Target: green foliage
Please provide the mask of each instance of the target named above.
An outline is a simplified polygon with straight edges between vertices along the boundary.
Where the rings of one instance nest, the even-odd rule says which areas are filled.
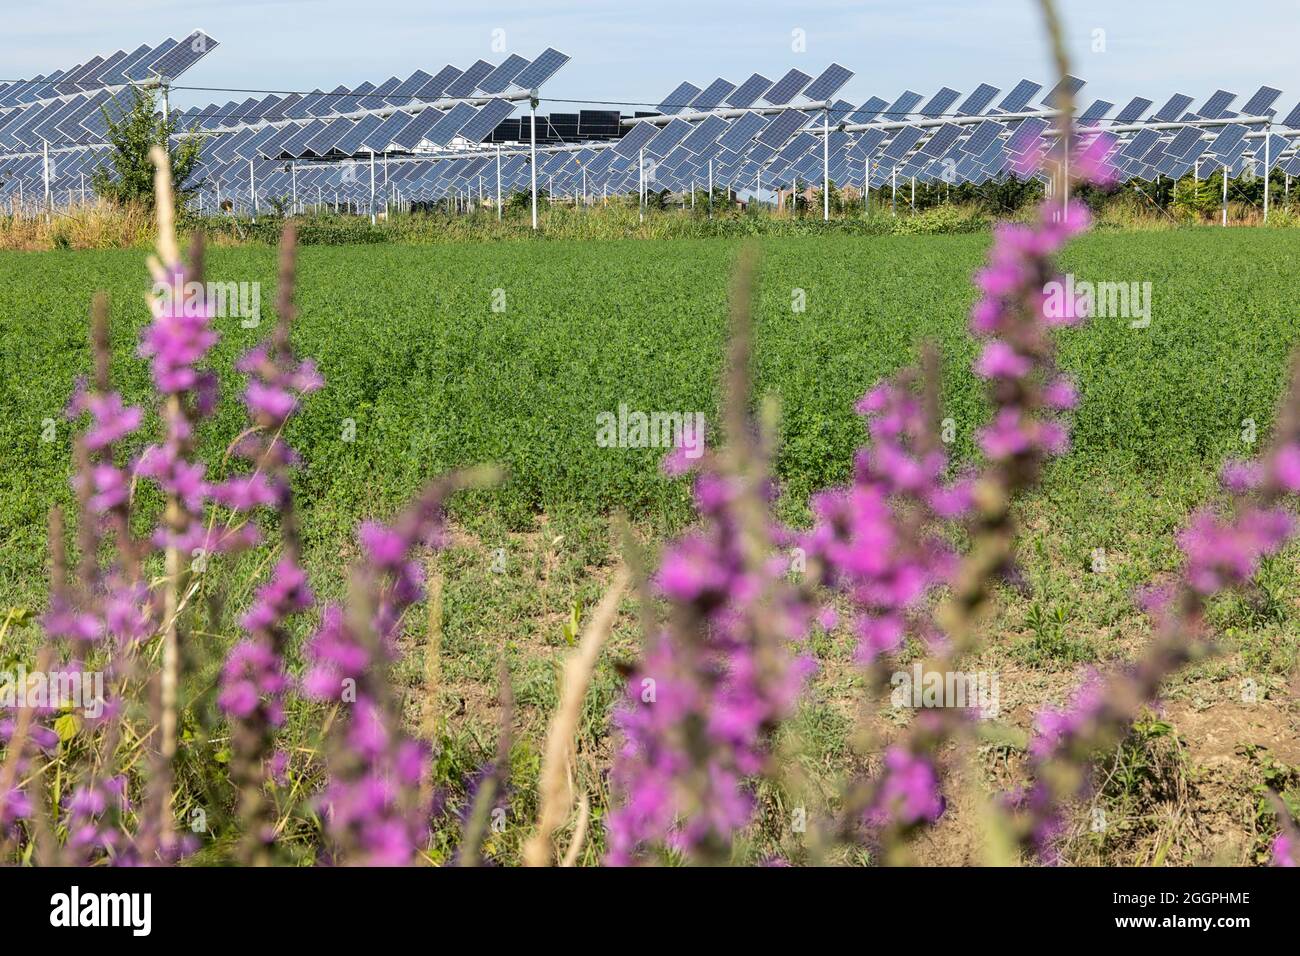
[[[309,531],[322,541],[350,535],[357,516],[398,506],[427,478],[456,464],[497,461],[509,468],[510,480],[499,492],[468,498],[518,527],[559,508],[600,515],[621,507],[635,516],[675,522],[689,518],[688,491],[659,472],[660,449],[598,449],[594,415],[626,402],[631,409],[701,411],[716,426],[717,377],[723,354],[726,279],[737,242],[682,240],[670,243],[549,241],[529,245],[526,257],[515,244],[306,247],[294,346],[317,359],[330,386],[307,403],[288,436],[307,462],[298,479]],[[1123,320],[1100,319],[1060,335],[1063,366],[1076,378],[1085,401],[1073,416],[1073,450],[1057,468],[1078,477],[1082,529],[1070,561],[1098,546],[1095,515],[1119,492],[1149,482],[1163,500],[1175,476],[1215,472],[1223,458],[1254,453],[1241,440],[1242,419],[1254,418],[1263,442],[1300,328],[1287,288],[1291,253],[1267,231],[1089,235],[1068,250],[1064,265],[1080,279],[1151,280],[1153,324],[1138,331]],[[757,393],[781,399],[780,480],[796,506],[814,489],[845,480],[864,431],[852,405],[870,385],[912,359],[927,337],[943,348],[945,410],[956,422],[955,456],[972,460],[975,431],[988,416],[982,383],[969,371],[976,349],[965,328],[974,294],[968,279],[983,259],[988,236],[817,236],[820,220],[808,217],[798,240],[764,237],[755,365]],[[72,448],[61,412],[76,376],[89,372],[84,309],[96,289],[107,288],[114,304],[115,375],[132,403],[148,398],[147,370],[135,355],[136,330],[147,320],[137,252],[0,253],[0,402],[0,441],[24,466],[0,471],[0,545],[11,558],[0,573],[0,601],[24,605],[43,576],[45,511],[53,500],[70,501],[65,475]],[[266,333],[221,321],[215,359],[227,401],[203,438],[214,461],[244,425],[232,362]],[[261,282],[265,311],[275,282],[273,248],[210,248],[209,280]],[[1221,269],[1226,255],[1256,264],[1250,274]],[[795,287],[806,291],[806,312],[791,311]],[[344,419],[356,422],[356,441],[340,440]],[[506,292],[505,312],[492,311],[493,289]],[[1060,594],[1042,597],[1045,608],[1073,603]],[[55,421],[55,441],[41,440],[45,419]],[[749,218],[714,220],[738,231]],[[677,216],[676,221],[703,228],[709,221]]]
[[[92,177],[92,185],[97,195],[119,206],[137,204],[152,209],[154,201],[154,167],[149,154],[153,146],[168,147],[171,139],[180,129],[177,119],[164,120],[156,111],[154,92],[133,88],[134,100],[130,110],[117,121],[105,114],[108,125],[107,137],[113,148],[111,159],[115,177],[105,169],[97,169]],[[173,191],[179,209],[198,188],[190,179],[198,163],[201,142],[197,135],[188,135],[170,150]]]
[[[1222,174],[1218,173],[1212,180],[1189,178],[1184,178],[1176,184],[1173,200],[1173,209],[1176,214],[1186,219],[1195,220],[1212,214],[1218,210],[1220,203],[1222,183]]]

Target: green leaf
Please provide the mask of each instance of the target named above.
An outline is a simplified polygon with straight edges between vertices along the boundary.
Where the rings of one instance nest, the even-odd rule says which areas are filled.
[[[54,728],[60,741],[66,743],[76,736],[79,729],[79,723],[78,719],[74,714],[66,713],[57,718],[54,723]]]

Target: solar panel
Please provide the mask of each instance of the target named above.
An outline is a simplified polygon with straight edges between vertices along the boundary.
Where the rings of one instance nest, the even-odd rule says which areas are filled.
[[[96,56],[83,66],[72,71],[63,78],[60,86],[69,92],[77,92],[94,85],[86,82],[96,72],[101,68],[104,62],[104,57]]]
[[[929,100],[919,111],[921,115],[928,117],[938,117],[946,114],[961,95],[959,91],[944,87]]]
[[[334,149],[346,155],[350,156],[358,152],[366,138],[373,132],[381,126],[384,121],[378,116],[368,116],[362,118],[334,144]]]
[[[1282,125],[1292,128],[1300,128],[1300,104],[1297,105],[1282,122]]]
[[[749,113],[730,124],[728,131],[719,138],[718,142],[725,149],[735,152],[742,152],[768,124],[769,120],[764,116],[753,113]]]
[[[107,85],[114,85],[122,83],[126,80],[124,69],[149,52],[151,48],[145,44],[126,54],[102,72],[99,79]]]
[[[403,104],[410,102],[420,90],[424,88],[433,78],[430,74],[423,70],[418,70],[392,90],[392,99]]]
[[[444,146],[451,142],[470,121],[476,117],[478,111],[475,107],[465,103],[458,103],[435,123],[426,135],[427,140],[439,146]]]
[[[1184,157],[1200,144],[1203,134],[1202,130],[1197,127],[1188,127],[1178,132],[1169,143],[1166,150],[1171,155],[1177,157]]]
[[[999,104],[999,109],[1008,112],[1017,112],[1025,110],[1033,96],[1041,89],[1041,85],[1023,78]]]
[[[1116,122],[1120,124],[1130,124],[1137,120],[1152,104],[1151,100],[1141,97],[1134,97],[1115,118]]]
[[[701,93],[690,102],[689,108],[693,111],[706,111],[714,109],[723,102],[725,98],[733,93],[735,86],[723,78],[718,78]]]
[[[881,98],[873,96],[865,102],[853,113],[849,117],[849,122],[857,124],[866,124],[874,121],[889,104]]]
[[[538,88],[568,62],[569,56],[549,47],[535,60],[514,78],[512,82],[515,86],[525,90],[530,90]]]
[[[987,119],[976,126],[965,143],[959,148],[972,155],[979,155],[1000,136],[1004,129],[1002,125]]]
[[[772,81],[761,74],[755,72],[751,77],[741,84],[726,100],[727,105],[736,108],[747,108],[753,105],[772,85]]]
[[[792,136],[806,124],[807,120],[803,113],[797,110],[786,110],[774,118],[756,138],[757,143],[774,149],[779,148]]]
[[[726,120],[716,116],[711,116],[698,123],[693,131],[680,143],[685,149],[694,154],[700,154],[710,145],[714,143],[728,128]]]
[[[1097,100],[1086,110],[1079,116],[1076,122],[1081,126],[1089,126],[1098,122],[1113,108],[1114,104],[1103,100]]]
[[[443,95],[448,98],[471,97],[478,88],[478,83],[492,73],[495,68],[493,64],[485,60],[479,59],[447,87]]]
[[[1153,121],[1170,122],[1178,119],[1181,115],[1193,101],[1192,97],[1176,92],[1163,107],[1152,116]]]
[[[393,141],[394,137],[415,118],[410,114],[401,111],[397,111],[392,114],[372,133],[368,136],[362,145],[367,149],[376,152],[385,151]]]
[[[660,129],[658,133],[645,147],[645,151],[655,157],[666,157],[668,153],[679,145],[683,139],[692,132],[693,128],[691,124],[683,120],[675,119]]]
[[[614,151],[619,155],[630,158],[637,155],[639,150],[647,144],[658,132],[657,128],[650,123],[642,122],[634,125],[630,130],[619,142]]]
[[[1159,139],[1160,135],[1158,131],[1151,129],[1145,129],[1138,132],[1128,144],[1121,150],[1122,154],[1130,158],[1138,158],[1148,151]]]
[[[1043,132],[1051,126],[1050,122],[1036,117],[1024,119],[1007,141],[1006,147],[1008,151],[1014,154],[1023,154],[1037,144]]]
[[[472,142],[481,142],[487,138],[499,124],[514,111],[514,104],[504,100],[492,100],[481,108],[476,116],[460,130],[459,136]]]
[[[908,126],[897,131],[882,155],[887,159],[900,160],[917,143],[923,134],[923,130],[918,127]]]
[[[655,108],[662,114],[671,115],[685,110],[690,103],[703,92],[699,88],[688,82],[682,82]]]
[[[830,100],[854,75],[852,71],[836,63],[832,63],[827,69],[810,84],[804,92],[805,97],[812,101]]]
[[[946,124],[934,131],[930,138],[920,149],[923,154],[938,157],[942,156],[961,136],[963,131],[962,127],[956,124]]]
[[[195,31],[174,46],[164,54],[150,64],[149,69],[151,73],[167,79],[174,79],[182,74],[219,45],[217,41],[202,31]]]
[[[819,138],[805,132],[797,135],[778,151],[778,159],[792,163],[809,151],[814,146],[819,145]]]
[[[1274,167],[1289,145],[1289,141],[1285,137],[1275,134],[1271,134],[1266,139],[1266,146],[1258,149],[1258,155],[1268,155],[1270,168]]]
[[[1216,119],[1224,116],[1232,102],[1237,98],[1237,94],[1222,90],[1218,90],[1207,101],[1203,107],[1198,111],[1202,118]]]
[[[263,147],[275,137],[278,131],[275,127],[267,127],[259,131],[244,144],[243,149],[245,155],[251,156],[261,153]],[[312,147],[312,152],[318,155],[323,155],[329,147],[323,147],[318,150]],[[339,121],[339,124],[347,124],[348,121]],[[309,149],[312,144],[309,142]]]
[[[846,121],[854,108],[851,103],[842,99],[834,101],[829,111],[829,121],[833,126]]]
[[[488,93],[495,94],[503,92],[510,86],[511,82],[529,63],[527,59],[517,54],[511,54],[503,62],[484,77],[479,83],[479,89]],[[439,95],[434,92],[433,96]]]
[[[1243,126],[1229,125],[1224,127],[1218,135],[1209,145],[1208,152],[1220,156],[1228,156],[1238,145],[1243,143],[1247,131]]]
[[[178,45],[179,41],[173,38],[168,38],[165,42],[154,48],[142,58],[131,64],[126,71],[126,77],[131,80],[140,81],[147,79],[152,75],[152,64],[160,59]]]
[[[1262,116],[1266,113],[1281,94],[1281,91],[1267,86],[1262,86],[1247,102],[1242,108],[1243,115],[1250,116]]]
[[[1058,100],[1064,92],[1073,98],[1085,84],[1083,80],[1073,76],[1067,75],[1061,79],[1041,101],[1045,106],[1055,107],[1060,105]]]
[[[923,98],[921,94],[908,90],[903,93],[882,115],[882,119],[899,121],[907,119],[912,110],[920,103]]]
[[[415,115],[413,120],[392,137],[392,144],[403,150],[412,150],[423,140],[435,124],[441,119],[444,114],[434,108],[427,108]]]
[[[812,77],[797,69],[792,69],[763,96],[769,103],[779,106],[786,105],[811,82]]]

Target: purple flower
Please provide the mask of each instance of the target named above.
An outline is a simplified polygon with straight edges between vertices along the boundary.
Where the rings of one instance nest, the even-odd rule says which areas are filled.
[[[983,378],[1020,378],[1026,375],[1033,367],[1032,359],[1018,354],[1009,344],[995,339],[986,345],[982,354],[976,363],[975,372]]]
[[[768,524],[762,531],[773,541],[792,537],[770,523],[767,508],[770,487],[750,461],[741,474],[719,471],[710,459],[693,486],[702,528],[668,545],[653,581],[670,606],[668,626],[654,634],[613,718],[621,739],[611,779],[618,805],[606,816],[608,865],[632,865],[652,850],[674,850],[692,858],[726,859],[736,832],[750,824],[754,810],[748,779],[765,771],[772,758],[770,732],[791,713],[814,662],[794,654],[785,641],[801,639],[811,624],[813,610],[786,579],[788,564],[748,550],[746,514]]]
[[[910,753],[904,748],[895,746],[886,750],[882,776],[876,804],[867,812],[868,821],[875,826],[895,825],[905,827],[921,823],[935,823],[945,810],[945,801],[940,792],[938,776],[932,763],[926,758]]]
[[[1300,866],[1300,847],[1292,833],[1284,831],[1277,834],[1273,842],[1271,862],[1273,866],[1282,867],[1295,867]]]

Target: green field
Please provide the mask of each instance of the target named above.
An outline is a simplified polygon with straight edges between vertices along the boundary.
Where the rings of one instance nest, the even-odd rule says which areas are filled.
[[[622,509],[654,540],[691,519],[686,485],[662,477],[658,450],[597,447],[596,414],[619,409],[702,411],[715,423],[725,328],[727,279],[738,244],[722,240],[310,247],[300,252],[297,351],[318,360],[327,383],[294,421],[287,437],[306,459],[296,481],[319,591],[337,594],[357,519],[390,513],[426,479],[456,464],[497,461],[510,473],[503,487],[460,502],[454,514],[463,534],[446,558],[448,589],[443,692],[459,699],[474,749],[491,736],[491,689],[500,652],[512,662],[527,740],[555,703],[555,663],[565,649],[558,627],[576,601],[590,607],[614,554],[606,518]],[[1026,725],[1030,711],[1069,684],[1078,663],[1126,659],[1145,632],[1130,591],[1177,562],[1171,536],[1191,508],[1213,497],[1215,472],[1225,456],[1253,454],[1265,439],[1300,330],[1294,291],[1300,258],[1293,236],[1281,230],[1192,230],[1088,236],[1070,247],[1062,263],[1080,279],[1153,283],[1151,327],[1109,317],[1060,335],[1063,366],[1076,376],[1084,400],[1074,421],[1074,448],[1023,507],[1026,592],[1006,594],[987,649],[1022,679],[1009,691],[1011,720]],[[775,238],[763,241],[755,361],[756,394],[780,399],[782,514],[798,522],[810,490],[845,480],[864,431],[851,405],[877,379],[913,359],[923,339],[938,341],[944,356],[944,414],[955,419],[957,458],[969,459],[986,411],[964,322],[988,236]],[[148,396],[147,370],[133,349],[146,316],[141,252],[0,253],[0,510],[0,605],[41,606],[44,594],[46,512],[54,501],[69,502],[70,430],[61,415],[75,376],[89,371],[85,316],[94,291],[111,293],[116,380],[131,403]],[[1265,568],[1265,603],[1235,600],[1215,610],[1234,654],[1193,673],[1192,701],[1249,673],[1280,690],[1300,642],[1293,552]],[[262,282],[263,328],[223,319],[213,361],[223,378],[223,404],[202,438],[211,462],[244,425],[232,360],[265,334],[273,317],[275,252],[265,248],[211,249],[208,279]],[[814,743],[808,760],[838,773],[846,764],[846,739],[856,712],[847,633],[817,649],[826,667],[798,723]],[[585,732],[598,750],[616,678],[603,669]],[[496,547],[506,548],[515,574],[492,576],[486,565]],[[1111,556],[1108,576],[1087,573],[1089,556],[1100,547]],[[1141,840],[1102,850],[1134,863]],[[622,631],[615,653],[631,654],[631,626]],[[1259,433],[1254,446],[1242,441],[1251,420]],[[1295,737],[1295,713],[1278,716]],[[58,420],[52,442],[44,420]],[[792,309],[799,289],[807,307]]]
[[[726,279],[737,246],[721,241],[642,243],[312,248],[302,251],[296,346],[321,364],[328,387],[309,401],[289,436],[307,458],[299,492],[317,513],[310,525],[318,537],[343,533],[357,514],[391,508],[427,477],[456,464],[495,460],[510,468],[510,481],[486,503],[521,528],[535,512],[628,510],[635,514],[680,516],[681,489],[658,475],[654,450],[597,448],[594,416],[604,409],[703,410],[713,422],[723,341]],[[1287,353],[1300,339],[1300,322],[1290,294],[1297,254],[1285,233],[1204,231],[1088,237],[1070,250],[1064,264],[1080,278],[1153,282],[1152,327],[1136,331],[1117,318],[1062,335],[1063,365],[1077,376],[1085,401],[1075,423],[1075,451],[1062,467],[1133,479],[1206,468],[1228,453],[1243,453],[1241,420],[1253,417],[1263,434],[1281,386]],[[843,479],[862,431],[850,405],[874,381],[912,358],[921,339],[934,338],[944,350],[946,414],[956,419],[958,456],[970,455],[972,432],[984,415],[978,384],[967,371],[975,348],[965,333],[965,315],[973,296],[967,279],[984,254],[986,236],[775,240],[764,244],[756,363],[757,391],[779,396],[784,426],[779,472],[796,502],[811,489]],[[145,316],[142,255],[116,251],[0,255],[0,442],[17,466],[4,469],[0,543],[19,561],[0,586],[9,591],[40,564],[40,522],[51,501],[66,497],[69,430],[61,422],[54,442],[43,441],[42,420],[59,417],[75,376],[89,370],[84,317],[95,289],[112,294],[117,378],[131,402],[147,395],[147,371],[131,351]],[[266,332],[226,319],[214,361],[225,381],[223,410],[207,433],[211,448],[223,447],[243,424],[230,362]],[[271,249],[243,248],[212,251],[208,279],[261,282],[264,316],[272,317],[274,257]],[[806,290],[806,311],[791,310],[794,289]],[[492,311],[495,289],[504,290],[505,312]],[[355,442],[341,440],[348,419],[355,421]]]

